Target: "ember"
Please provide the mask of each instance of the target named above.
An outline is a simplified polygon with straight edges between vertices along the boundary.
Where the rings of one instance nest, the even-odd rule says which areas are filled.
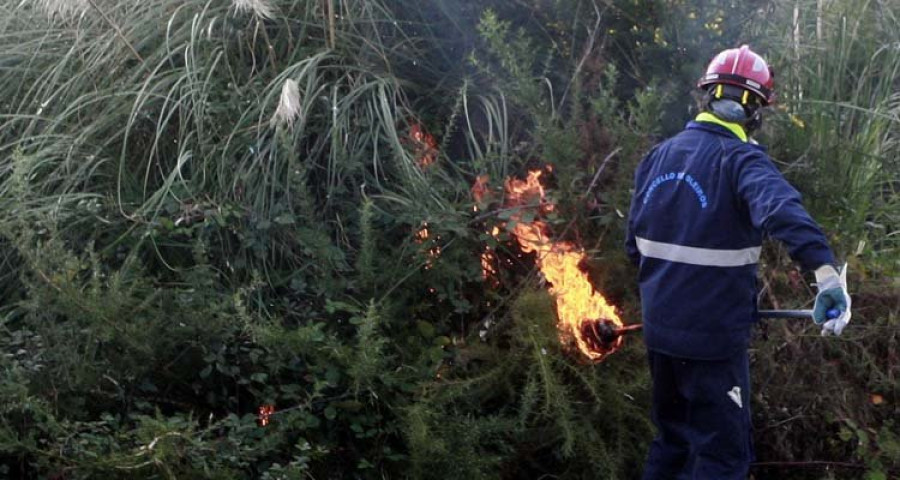
[[[275,411],[275,405],[261,405],[258,410],[258,424],[263,427],[268,425],[270,422],[270,417]]]
[[[490,282],[493,286],[497,286],[499,282],[496,276],[498,272],[496,265],[496,256],[490,246],[486,246],[481,256],[482,275],[485,280]],[[489,184],[490,177],[487,175],[479,175],[476,180],[471,189],[472,195],[476,202],[473,208],[475,212],[479,212],[479,205],[488,202],[492,199]],[[499,228],[495,226],[489,233],[495,238],[499,236],[500,232]]]
[[[491,248],[487,246],[481,256],[482,275],[485,280],[489,280],[496,281],[497,268],[494,265],[496,258]]]
[[[415,242],[421,245],[426,245],[428,258],[426,259],[425,268],[426,270],[432,268],[434,259],[437,259],[441,254],[441,246],[436,242],[437,238],[432,239],[429,231],[427,222],[423,222],[422,227],[415,233]]]
[[[421,124],[414,123],[410,126],[409,137],[411,141],[413,153],[420,168],[425,168],[435,163],[437,159],[438,149],[437,142],[433,136],[425,131]]]
[[[472,194],[474,199],[479,203],[483,202],[487,199],[490,192],[488,184],[490,177],[487,175],[479,175],[476,180],[471,189]],[[476,204],[475,208],[476,212],[478,210],[478,206]]]

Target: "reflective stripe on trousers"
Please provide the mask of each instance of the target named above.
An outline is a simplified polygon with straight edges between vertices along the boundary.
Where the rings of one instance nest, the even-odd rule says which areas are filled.
[[[642,256],[699,266],[722,267],[735,267],[749,265],[758,263],[761,251],[761,246],[730,250],[731,249],[716,249],[692,247],[648,240],[640,237],[636,237],[637,247]]]

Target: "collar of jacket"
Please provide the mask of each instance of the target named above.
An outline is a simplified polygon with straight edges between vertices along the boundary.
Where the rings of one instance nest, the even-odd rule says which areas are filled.
[[[725,128],[735,136],[744,142],[748,142],[748,137],[743,127],[736,123],[727,122],[720,119],[714,115],[708,112],[703,112],[698,114],[694,121],[700,123],[714,124]]]

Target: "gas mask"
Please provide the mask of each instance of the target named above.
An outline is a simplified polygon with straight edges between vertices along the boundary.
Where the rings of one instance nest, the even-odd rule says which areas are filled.
[[[761,110],[758,105],[754,104],[742,105],[737,101],[726,98],[718,99],[710,98],[707,104],[707,109],[716,116],[724,121],[738,124],[745,128],[748,133],[756,130],[760,128],[762,123]]]

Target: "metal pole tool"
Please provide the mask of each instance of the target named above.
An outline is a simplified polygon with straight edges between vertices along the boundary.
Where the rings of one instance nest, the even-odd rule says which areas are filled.
[[[784,319],[811,319],[813,316],[813,310],[803,309],[799,310],[759,310],[759,318]],[[840,310],[836,309],[831,309],[826,312],[827,319],[833,319],[840,316]]]

